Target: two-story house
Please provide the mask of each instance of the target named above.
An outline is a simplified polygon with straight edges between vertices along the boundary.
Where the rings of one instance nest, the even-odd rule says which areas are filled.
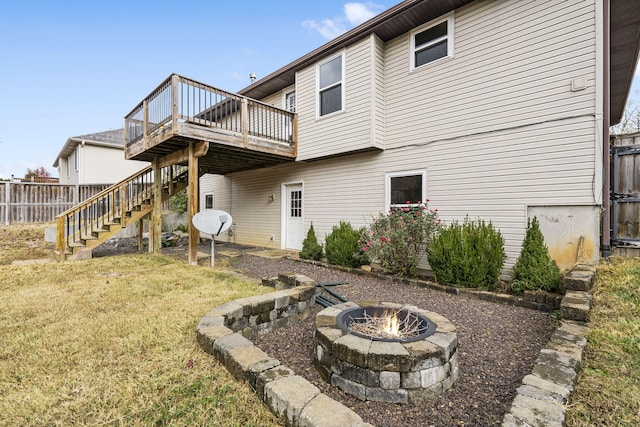
[[[395,206],[427,199],[446,221],[468,217],[489,220],[504,234],[509,267],[517,259],[529,217],[539,217],[552,256],[566,267],[578,261],[593,262],[599,257],[601,212],[608,196],[603,191],[609,124],[618,121],[623,110],[638,54],[638,17],[640,10],[629,1],[405,1],[239,92],[244,95],[297,112],[299,145],[295,163],[228,174],[215,180],[216,208],[230,210],[235,221],[235,240],[246,244],[265,245],[273,239],[282,248],[299,249],[311,221],[321,240],[339,220],[347,220],[356,226],[367,224],[373,215]]]
[[[609,126],[621,119],[640,49],[640,9],[634,0],[523,1],[519,0],[406,0],[236,93],[232,94],[173,74],[128,114],[125,121],[126,158],[152,161],[158,177],[167,165],[189,165],[190,213],[198,211],[198,197],[206,193],[215,208],[229,211],[234,219],[233,241],[244,244],[299,249],[312,221],[320,241],[342,219],[360,227],[392,206],[427,200],[445,221],[481,218],[492,222],[502,233],[508,258],[505,271],[517,260],[529,217],[538,216],[552,256],[563,266],[598,260],[601,248],[608,249]],[[190,242],[190,260],[195,259],[196,245]]]
[[[148,162],[129,161],[124,158],[124,129],[117,129],[72,137],[67,139],[53,163],[53,167],[58,168],[60,183],[65,184],[113,184],[147,166]]]

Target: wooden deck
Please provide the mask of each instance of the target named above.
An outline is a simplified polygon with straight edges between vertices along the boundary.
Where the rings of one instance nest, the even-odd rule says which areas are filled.
[[[151,161],[155,158],[160,158],[162,164],[186,164],[188,144],[197,143],[200,173],[225,174],[238,171],[266,167],[281,163],[294,161],[297,153],[297,114],[231,93],[173,74],[160,85],[125,117],[125,158],[130,159]]]

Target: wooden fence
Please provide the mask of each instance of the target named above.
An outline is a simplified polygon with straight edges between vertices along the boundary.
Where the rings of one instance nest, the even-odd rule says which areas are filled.
[[[61,213],[111,186],[113,184],[76,185],[64,184],[56,184],[32,182],[0,182],[0,224],[24,223],[55,222],[55,217]],[[170,211],[172,207],[170,201],[164,201],[163,206],[163,211]]]
[[[18,223],[54,222],[57,215],[110,186],[110,184],[86,185],[74,185],[22,182],[0,182],[0,220],[7,224]]]

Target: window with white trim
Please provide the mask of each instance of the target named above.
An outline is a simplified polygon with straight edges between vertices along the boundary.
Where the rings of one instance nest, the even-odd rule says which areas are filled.
[[[454,19],[452,14],[450,16],[431,25],[414,30],[411,34],[411,68],[414,69],[447,57],[453,56],[453,37]]]
[[[79,155],[80,153],[79,146],[76,146],[74,153],[74,160],[75,170],[76,172],[79,171]]]
[[[386,173],[386,203],[387,209],[394,207],[405,207],[416,206],[423,202],[427,199],[426,182],[426,170],[413,170],[411,171],[406,171],[390,173]]]
[[[285,93],[284,108],[284,109],[290,112],[296,112],[296,95],[294,90],[293,92]]]
[[[344,53],[333,58],[320,64],[317,66],[318,110],[318,116],[323,116],[344,110]]]
[[[206,210],[210,210],[214,209],[215,205],[215,193],[206,193],[204,196],[204,209]]]

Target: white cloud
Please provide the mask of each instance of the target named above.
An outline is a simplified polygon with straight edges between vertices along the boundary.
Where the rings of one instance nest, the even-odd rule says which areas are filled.
[[[332,39],[345,32],[346,28],[342,22],[338,19],[324,19],[319,23],[313,20],[307,20],[302,23],[303,26],[318,31],[324,38],[328,39]]]
[[[344,8],[345,16],[350,23],[355,26],[360,24],[370,19],[376,15],[382,10],[381,6],[371,3],[345,3]]]
[[[347,30],[364,22],[373,17],[384,10],[384,6],[369,2],[365,3],[354,2],[344,3],[343,10],[343,15],[332,19],[327,18],[319,22],[312,20],[308,20],[301,23],[304,27],[312,29],[318,32],[326,39],[332,39],[347,31]]]

